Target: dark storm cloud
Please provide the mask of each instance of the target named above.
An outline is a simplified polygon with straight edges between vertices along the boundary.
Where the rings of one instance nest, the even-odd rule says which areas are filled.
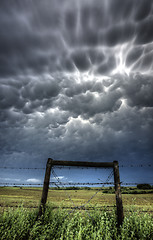
[[[137,30],[137,36],[136,43],[140,44],[144,44],[147,43],[152,42],[153,37],[152,28],[151,26],[153,25],[153,16],[149,16],[148,18],[144,20],[141,24],[138,25]]]
[[[29,113],[24,107],[22,111],[14,111],[13,109],[17,110],[16,99],[12,100],[11,108],[2,111],[2,123],[3,128],[1,132],[1,137],[2,141],[1,148],[2,153],[9,152],[11,153],[20,151],[28,154],[37,153],[39,157],[43,155],[47,157],[47,153],[52,154],[58,158],[69,157],[81,159],[94,155],[97,159],[104,156],[111,160],[111,156],[117,156],[118,154],[123,161],[124,157],[122,154],[123,148],[127,155],[133,153],[134,156],[141,152],[142,156],[146,156],[147,152],[151,154],[152,144],[152,135],[150,130],[153,123],[153,112],[151,107],[153,94],[148,95],[152,86],[152,78],[138,74],[130,77],[117,76],[109,79],[98,79],[96,78],[92,81],[78,83],[74,77],[73,81],[66,76],[61,78],[61,81],[58,80],[58,95],[54,96],[43,95],[49,97],[49,101],[45,103],[44,99],[39,99],[38,91],[34,91],[35,84],[26,86],[30,88],[24,97],[28,103],[29,107]],[[47,88],[49,89],[55,85],[50,82],[50,85],[47,81]],[[125,101],[125,107],[122,103],[123,98]],[[31,97],[31,90],[33,93],[33,97]],[[77,152],[78,147],[81,150]],[[122,146],[119,149],[118,145]],[[16,136],[12,143],[14,136]]]
[[[84,82],[79,83],[74,79],[73,81],[69,82],[65,86],[64,94],[68,97],[75,97],[73,96],[87,93],[87,91],[93,92],[102,93],[104,89],[103,88],[103,81],[101,80]]]
[[[0,1],[0,104],[1,112],[0,116],[1,126],[0,136],[1,146],[1,159],[11,165],[12,162],[22,166],[24,160],[25,164],[31,164],[32,160],[36,163],[41,163],[49,157],[62,159],[97,160],[111,161],[117,159],[122,161],[127,160],[151,161],[153,154],[152,150],[153,102],[153,80],[152,76],[153,66],[153,39],[152,30],[153,2],[141,0],[109,0],[61,1],[57,0],[33,1],[5,1]]]
[[[99,66],[95,72],[96,73],[100,74],[101,75],[110,75],[108,74],[112,71],[111,70],[115,68],[116,64],[115,58],[113,56],[111,57],[110,57],[106,60]]]
[[[137,6],[135,17],[135,18],[137,21],[141,21],[146,18],[147,18],[147,17],[150,13],[151,11],[152,13],[152,1],[150,0],[146,1],[142,1],[142,0],[136,3],[139,3]]]
[[[12,87],[12,88],[9,86],[2,85],[0,89],[0,107],[3,109],[9,108],[13,106],[14,106],[15,103],[17,107],[18,106],[22,107],[23,106],[21,102],[19,100],[19,94],[17,90],[18,89],[16,89]]]
[[[116,26],[115,25],[113,26],[107,30],[105,40],[104,40],[107,45],[112,46],[116,46],[114,45],[118,44],[131,40],[135,34],[135,28],[134,23],[126,23],[122,24],[122,23]]]
[[[93,65],[100,64],[104,61],[106,57],[103,52],[99,51],[95,49],[90,48],[87,52],[88,55],[90,60]]]
[[[61,87],[60,86],[56,80],[50,77],[42,76],[41,78],[35,77],[29,77],[27,83],[27,79],[23,80],[22,84],[16,84],[16,81],[9,81],[5,83],[1,84],[0,93],[0,107],[3,112],[3,119],[5,115],[5,110],[7,109],[11,111],[22,111],[26,114],[34,113],[33,112],[37,109],[41,110],[42,111],[49,107],[52,107],[52,102],[54,98],[58,96]],[[7,118],[7,113],[6,116]]]
[[[90,63],[87,55],[85,51],[84,53],[81,51],[79,51],[74,53],[73,52],[72,57],[71,55],[73,61],[75,65],[80,71],[84,71],[89,69],[90,65]]]
[[[23,98],[28,98],[28,99],[33,101],[36,100],[50,99],[57,96],[60,90],[60,88],[58,84],[55,80],[49,78],[46,80],[42,78],[38,80],[38,79],[32,81],[21,90],[21,94]]]
[[[153,78],[149,76],[145,76],[137,75],[135,76],[130,78],[129,81],[124,84],[124,92],[123,96],[128,99],[128,104],[133,107],[135,106],[138,107],[152,107],[153,105]]]
[[[100,93],[98,97],[97,98],[94,94],[94,93],[87,92],[87,93],[74,96],[72,99],[63,97],[60,100],[60,97],[58,103],[60,107],[60,108],[66,111],[69,111],[78,115],[87,115],[87,118],[97,113],[102,112],[114,111],[115,109],[119,108],[120,104],[120,101],[118,101],[121,95],[119,91],[115,91],[117,92],[112,92],[108,94],[104,93],[101,96]]]
[[[87,51],[81,51],[84,46],[91,48],[92,53],[91,60],[92,62],[92,56],[97,55],[97,50],[93,48],[100,45],[111,47],[135,39],[135,44],[143,44],[152,42],[152,13],[153,9],[151,0],[146,2],[137,0],[131,1],[123,1],[119,0],[115,1],[91,1],[77,2],[73,3],[69,1],[49,1],[45,0],[45,2],[37,1],[37,6],[34,1],[27,2],[11,1],[11,5],[6,1],[1,1],[0,20],[1,37],[0,40],[0,72],[1,76],[9,76],[21,74],[26,74],[30,72],[37,73],[42,73],[48,71],[67,71],[73,72],[75,69],[74,63],[80,71],[90,70],[91,64],[88,57]],[[98,73],[103,73],[107,66],[109,65],[108,69],[106,73],[115,68],[115,64],[107,62],[98,68]],[[70,58],[72,48],[74,50]],[[75,47],[80,49],[75,51]]]
[[[50,62],[52,63],[52,56],[56,56],[57,52],[62,48],[60,39],[59,35],[52,31],[47,31],[46,26],[43,30],[43,25],[39,27],[40,19],[36,23],[33,19],[37,21],[35,14],[36,14],[38,18],[40,5],[36,10],[34,15],[33,12],[35,6],[29,3],[28,9],[24,8],[23,5],[16,1],[12,1],[11,10],[9,3],[2,4],[2,10],[1,18],[2,20],[0,25],[1,31],[0,45],[1,59],[0,57],[1,65],[1,74],[5,76],[6,75],[18,74],[26,71],[31,69],[35,72],[41,72],[45,71]],[[47,54],[49,48],[50,54]],[[57,67],[56,64],[55,62],[55,67]]]
[[[129,66],[134,62],[137,62],[140,58],[141,60],[141,55],[142,55],[144,50],[143,47],[139,46],[137,46],[131,50],[128,54],[126,61],[126,65]]]

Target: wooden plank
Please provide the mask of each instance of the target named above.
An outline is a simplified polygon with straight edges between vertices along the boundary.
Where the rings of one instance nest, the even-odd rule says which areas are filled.
[[[122,197],[121,192],[120,181],[119,170],[118,161],[114,161],[113,164],[114,162],[114,169],[113,167],[114,173],[114,178],[115,190],[116,200],[117,214],[117,218],[118,226],[122,225],[124,218],[123,208]]]
[[[51,169],[53,165],[52,164],[53,161],[50,157],[47,162],[45,175],[43,187],[41,201],[39,209],[38,217],[39,215],[40,217],[45,209],[45,205],[47,200],[49,185],[50,179]]]
[[[56,166],[56,165],[65,166],[76,166],[80,167],[78,166],[83,167],[97,167],[108,168],[112,168],[114,167],[114,163],[112,162],[88,162],[76,161],[72,161],[52,160],[52,164]]]

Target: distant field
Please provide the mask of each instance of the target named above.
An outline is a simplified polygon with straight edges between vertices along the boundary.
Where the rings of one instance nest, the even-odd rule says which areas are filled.
[[[17,187],[0,187],[0,202],[1,212],[5,208],[10,207],[14,207],[18,206],[22,204],[24,207],[33,208],[38,207],[41,199],[42,188],[24,187],[23,188]],[[48,202],[52,203],[56,207],[62,206],[63,207],[69,207],[78,206],[86,203],[93,195],[97,190],[93,188],[94,189],[88,190],[51,190],[50,188],[48,195]],[[137,209],[141,211],[153,211],[153,193],[147,193],[145,194],[122,194],[123,204],[124,209],[127,210],[132,207]],[[115,204],[115,195],[113,192],[112,194],[108,193],[103,193],[103,191],[99,191],[97,195],[85,206],[89,208],[92,207],[97,207],[97,208],[101,207],[110,206],[110,210]]]

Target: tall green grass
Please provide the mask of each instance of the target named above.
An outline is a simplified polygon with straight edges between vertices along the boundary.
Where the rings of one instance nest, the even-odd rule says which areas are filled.
[[[45,213],[41,218],[37,219],[37,210],[27,210],[22,207],[17,208],[16,210],[10,209],[4,212],[0,217],[0,239],[4,240],[50,240],[93,240],[107,240],[111,239],[116,240],[126,239],[133,240],[137,239],[142,240],[149,240],[153,239],[153,217],[147,213],[143,215],[137,212],[132,212],[126,215],[122,226],[119,230],[116,226],[116,217],[115,212],[98,211],[96,210],[91,212],[89,217],[88,212],[84,211],[76,211],[68,215],[68,212],[59,208],[58,210],[53,210],[51,206],[47,206]]]

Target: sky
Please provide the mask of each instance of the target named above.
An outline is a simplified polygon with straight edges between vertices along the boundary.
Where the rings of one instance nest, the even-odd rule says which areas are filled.
[[[147,165],[153,163],[153,33],[152,29],[153,23],[153,0],[37,0],[21,0],[0,0],[0,6],[0,167],[45,167],[48,158],[50,157],[56,160],[98,161],[111,162],[118,159],[120,165],[139,164]],[[121,169],[121,178],[129,182],[136,180],[140,181],[153,182],[153,165],[150,167]],[[12,181],[18,182],[22,180],[32,182],[40,182],[40,172],[27,171],[23,172],[1,169],[1,181]],[[64,177],[61,172],[60,178]]]

